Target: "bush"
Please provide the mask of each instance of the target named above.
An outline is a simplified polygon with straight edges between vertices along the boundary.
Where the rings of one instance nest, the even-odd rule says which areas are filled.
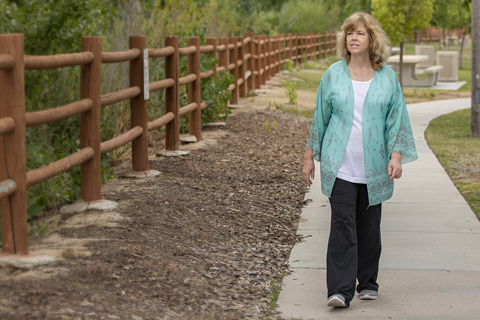
[[[289,100],[289,103],[293,105],[297,104],[298,93],[297,92],[298,86],[296,82],[290,82],[287,80],[285,80],[283,84],[283,88],[285,89],[285,93],[287,96]]]
[[[81,35],[100,35],[106,30],[108,21],[107,14],[111,2],[98,0],[47,0],[43,1],[25,0],[12,1],[0,0],[0,33],[24,33],[24,54],[37,55],[46,55],[76,52],[80,51]],[[54,70],[36,71],[25,71],[25,107],[27,112],[49,109],[67,104],[79,100],[79,67]],[[79,116],[58,122],[37,127],[26,130],[27,170],[32,170],[55,161],[75,152],[79,149]],[[79,197],[79,186],[77,182],[80,167],[76,167],[71,170],[28,189],[28,220],[34,219],[44,208],[49,206],[73,201]],[[107,176],[105,168],[103,168],[104,180]],[[108,165],[105,160],[103,164]]]
[[[40,55],[80,52],[81,35],[102,35],[103,51],[120,51],[128,49],[128,36],[135,34],[144,34],[148,40],[147,47],[152,48],[163,47],[163,39],[168,34],[179,35],[180,47],[186,47],[188,36],[200,36],[204,46],[207,24],[195,0],[138,1],[116,0],[47,0],[43,1],[25,0],[12,1],[0,0],[0,33],[23,33],[25,37],[25,54]],[[25,72],[26,112],[49,109],[80,100],[80,67]],[[33,170],[76,152],[80,147],[79,116],[26,130],[27,170]],[[80,166],[77,167],[28,189],[28,219],[32,221],[45,207],[71,202],[80,197]],[[202,112],[202,123],[220,119],[218,115],[230,98],[230,93],[226,89],[233,82],[230,73],[220,73],[218,77],[202,80],[202,101],[208,103],[208,107]],[[101,110],[101,140],[106,141],[130,129],[130,105],[128,100]],[[129,87],[128,63],[109,65],[102,65],[102,95]],[[163,90],[152,94],[148,104],[148,113],[153,120],[165,114]],[[149,66],[150,82],[164,79],[164,59],[152,59]],[[110,177],[108,166],[126,150],[127,146],[102,157],[102,184]],[[201,72],[211,69],[216,61],[210,55],[202,54]],[[180,77],[188,73],[187,57],[180,57]],[[181,86],[181,106],[188,104],[188,86]],[[42,233],[48,226],[31,224],[31,233],[34,227]]]

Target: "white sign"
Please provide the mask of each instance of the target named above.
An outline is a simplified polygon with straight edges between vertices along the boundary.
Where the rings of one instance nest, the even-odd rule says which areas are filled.
[[[144,66],[144,100],[148,100],[149,98],[149,69],[148,65],[149,61],[148,54],[148,50],[144,49],[146,50],[143,50]]]

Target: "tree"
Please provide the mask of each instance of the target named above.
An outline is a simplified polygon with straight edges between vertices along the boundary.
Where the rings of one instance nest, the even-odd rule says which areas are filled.
[[[465,35],[469,32],[471,32],[471,0],[460,0],[461,4],[459,11],[458,27],[464,29],[464,31],[462,37],[460,52],[460,58],[459,56],[460,61],[459,68],[463,70],[463,51],[465,39]]]
[[[480,43],[479,45],[480,37],[480,1],[472,1],[471,6],[471,13],[472,43],[472,47],[471,92],[471,135],[474,137],[480,137]]]
[[[341,11],[338,16],[339,22],[344,20],[353,13],[358,11],[370,13],[371,9],[371,0],[324,0],[323,2],[326,4],[328,9],[337,8]]]
[[[382,25],[384,29],[389,36],[392,44],[400,43],[400,72],[399,79],[402,86],[403,48],[405,39],[412,40],[414,30],[420,30],[429,27],[433,11],[433,6],[434,0],[372,0],[371,9],[372,7],[372,14]]]
[[[464,30],[462,42],[462,47],[463,49],[464,34],[469,32],[471,19],[471,0],[435,0],[433,13],[430,24],[442,30],[462,29]],[[460,70],[462,67],[462,61],[461,59],[463,51],[461,48],[460,57]],[[441,30],[440,32],[440,40],[439,44],[441,48],[442,41]]]
[[[322,32],[336,28],[341,22],[339,18],[340,9],[336,6],[329,7],[321,1],[315,0],[290,0],[283,3],[280,11],[271,10],[259,12],[255,17],[253,27],[254,33],[313,33]],[[317,18],[322,16],[322,20]]]

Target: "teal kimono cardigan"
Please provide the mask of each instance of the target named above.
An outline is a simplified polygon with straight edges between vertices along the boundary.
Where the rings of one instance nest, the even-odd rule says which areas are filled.
[[[392,153],[401,153],[401,164],[417,160],[417,155],[414,140],[403,94],[395,73],[389,66],[383,66],[382,70],[376,70],[364,102],[362,120],[365,168],[369,205],[375,205],[390,199],[393,193],[393,183],[388,174],[388,165]],[[321,183],[322,191],[326,196],[330,197],[337,174],[344,155],[353,122],[354,106],[354,96],[352,84],[346,60],[342,60],[330,66],[323,76],[317,94],[315,110],[307,145],[307,149],[313,149],[313,158],[321,163]]]

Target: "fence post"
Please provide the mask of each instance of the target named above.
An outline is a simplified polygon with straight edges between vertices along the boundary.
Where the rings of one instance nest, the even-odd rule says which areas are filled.
[[[271,76],[274,78],[277,72],[278,60],[278,52],[277,48],[278,42],[278,35],[274,35],[273,37],[272,35],[272,46],[273,60],[272,62],[273,66]]]
[[[214,49],[213,49],[212,53],[212,57],[215,59],[217,59],[217,39],[214,37],[207,37],[206,40],[206,44],[208,45],[212,45]],[[217,73],[217,64],[215,63],[213,67],[213,77],[215,77]]]
[[[270,66],[269,73],[269,81],[275,74],[275,36],[269,35],[268,34],[268,38],[269,48],[268,46],[269,54],[269,68]]]
[[[320,60],[321,58],[321,35],[322,34],[318,33],[316,35],[317,39],[316,37],[316,50],[317,60]]]
[[[251,71],[251,73],[248,79],[247,80],[247,95],[254,91],[255,87],[254,74],[255,67],[254,69],[254,55],[253,44],[254,46],[253,40],[254,42],[253,32],[248,32],[245,36],[250,38],[250,42],[246,45],[247,54],[250,54],[250,57],[247,63],[247,65],[246,69]]]
[[[305,63],[309,60],[310,48],[310,34],[306,34],[304,35],[305,39],[305,50],[304,48],[305,54]]]
[[[231,104],[238,104],[238,69],[237,60],[238,62],[237,54],[237,50],[236,45],[237,41],[236,37],[233,37],[229,38],[229,45],[234,45],[234,48],[230,49],[229,50],[229,64],[230,64],[234,63],[235,65],[231,71],[230,69],[230,73],[234,76],[235,79],[233,83],[235,87],[232,91],[232,95]]]
[[[165,47],[173,47],[175,51],[172,55],[165,57],[165,77],[166,79],[170,78],[174,80],[174,84],[172,87],[165,89],[165,113],[172,112],[175,116],[175,118],[165,126],[165,150],[180,150],[179,131],[180,131],[179,116],[179,97],[178,99],[179,91],[179,43],[178,36],[168,36],[164,38]]]
[[[305,45],[306,45],[305,51],[306,51],[305,57],[306,57],[305,63],[309,60],[311,51],[311,49],[310,42],[311,38],[309,33],[305,35],[306,41]]]
[[[302,63],[304,63],[303,59],[304,55],[306,59],[305,62],[308,60],[308,34],[303,34],[303,50],[302,59]]]
[[[277,51],[276,55],[277,59],[276,74],[280,73],[281,69],[280,70],[281,64],[281,41],[282,35],[280,34],[278,35],[277,36],[276,47]]]
[[[267,75],[268,56],[267,53],[267,44],[266,35],[261,35],[260,38],[261,41],[263,41],[263,43],[260,48],[263,55],[261,62],[264,72],[263,71],[263,76],[261,80],[262,81],[262,85],[266,85],[266,81],[268,80]]]
[[[306,38],[305,34],[302,34],[301,37],[301,50],[300,61],[300,65],[303,65],[303,58],[305,53],[306,47]]]
[[[311,38],[311,60],[316,60],[316,34],[314,33],[312,33],[310,34]]]
[[[283,51],[284,45],[282,45],[284,42],[284,38],[285,40],[284,34],[279,34],[278,43],[277,48],[278,46],[278,59],[277,74],[281,72],[281,68],[282,64],[284,49]]]
[[[301,47],[300,49],[301,41],[301,37],[302,36],[298,35],[296,37],[296,51],[295,62],[295,66],[298,66],[300,61],[299,58],[301,55]]]
[[[327,32],[326,35],[326,49],[327,57],[331,55],[331,43],[330,32]]]
[[[147,103],[144,97],[144,81],[149,79],[144,79],[144,59],[143,52],[146,47],[146,43],[145,36],[140,35],[138,36],[130,36],[129,41],[129,48],[132,49],[136,48],[140,50],[140,54],[138,58],[130,61],[130,73],[129,77],[130,81],[130,87],[139,87],[141,91],[140,95],[130,99],[131,109],[131,127],[139,126],[142,127],[143,131],[141,135],[132,141],[132,171],[128,172],[125,176],[145,176],[145,172],[149,171],[148,156],[148,126]]]
[[[225,48],[224,50],[219,52],[219,58],[218,56],[219,61],[219,65],[220,67],[224,67],[227,72],[228,72],[228,51],[229,53],[228,44],[228,38],[224,37],[220,37],[219,40],[219,44],[220,46],[224,46]],[[227,110],[229,101],[228,103],[228,100],[225,105],[225,111]]]
[[[327,42],[328,38],[327,37],[327,33],[323,33],[325,34],[322,34],[323,42],[321,43],[322,49],[322,56],[323,58],[327,58],[328,57],[327,52],[328,54],[327,49]]]
[[[197,108],[193,111],[189,113],[189,134],[196,136],[197,142],[202,140],[201,133],[201,89],[200,66],[200,37],[188,37],[188,46],[195,46],[196,48],[195,53],[188,55],[188,74],[196,74],[196,80],[188,84],[189,103],[197,103]]]
[[[296,61],[296,65],[300,66],[301,62],[302,51],[301,46],[301,35],[298,35],[297,38],[297,50]]]
[[[268,80],[268,70],[267,72],[268,60],[267,41],[267,37],[266,35],[262,35],[261,38],[263,41],[263,45],[261,46],[261,50],[263,55],[262,64],[264,72],[263,73],[262,81],[262,85],[266,85],[266,81]]]
[[[269,71],[269,79],[270,79],[275,76],[275,36],[272,36],[268,35],[269,45],[269,64],[270,68]]]
[[[241,64],[242,65],[238,66],[238,77],[239,79],[243,79],[243,81],[239,86],[239,90],[238,90],[240,99],[241,98],[246,98],[246,88],[245,69],[245,65],[246,65],[244,57],[244,37],[242,36],[238,36],[237,38],[237,42],[241,42],[243,44],[238,48],[237,53],[238,51],[237,60],[238,58],[237,65],[241,60]]]
[[[287,42],[286,47],[290,49],[286,54],[285,60],[292,60],[292,34],[290,33],[288,34],[287,35]]]
[[[315,51],[315,40],[314,35],[315,34],[311,33],[309,35],[309,43],[310,47],[309,54],[310,55],[309,58],[310,60],[314,60],[313,58]]]
[[[24,34],[2,34],[0,38],[0,54],[8,54],[13,56],[14,64],[12,69],[0,71],[0,118],[9,117],[16,121],[14,130],[0,137],[0,182],[9,179],[14,181],[17,188],[13,194],[1,200],[2,253],[8,254],[29,255],[28,242],[27,201],[26,167],[25,112],[24,69]]]
[[[254,36],[253,39],[255,40],[254,47],[254,53],[256,57],[254,60],[254,69],[251,70],[255,70],[254,74],[251,76],[255,76],[254,87],[254,89],[260,89],[261,87],[261,61],[260,54],[261,56],[260,45],[260,41],[259,36]]]
[[[268,72],[270,71],[267,71],[268,63],[267,37],[266,35],[262,35],[261,37],[263,41],[262,49],[263,55],[263,62],[262,60],[264,71],[264,76],[262,80],[262,84],[265,85],[267,80],[268,80]]]
[[[221,45],[225,46],[225,50],[221,51],[219,54],[219,65],[220,67],[224,67],[227,72],[228,70],[228,51],[229,53],[228,44],[228,38],[224,37],[220,37],[219,40],[219,45]]]
[[[309,60],[310,56],[310,33],[306,33],[308,34],[305,34],[305,63]]]
[[[277,56],[276,74],[279,74],[281,70],[280,71],[281,63],[281,44],[282,34],[278,34],[277,36],[276,43],[276,58]]]
[[[330,55],[333,56],[334,54],[335,38],[335,34],[336,33],[332,32],[329,34],[331,35],[330,50]]]
[[[81,52],[92,52],[94,55],[94,60],[89,64],[81,66],[80,95],[80,99],[89,99],[93,101],[93,105],[92,109],[80,115],[80,149],[91,147],[94,151],[93,157],[80,165],[81,191],[81,199],[86,202],[97,201],[101,200],[101,172],[100,129],[101,108],[100,104],[101,88],[101,52],[102,48],[101,37],[95,36],[82,36],[81,41]]]
[[[292,52],[293,58],[294,67],[298,66],[297,65],[298,57],[297,59],[298,51],[298,36],[296,32],[293,36],[293,45],[292,45],[294,49]]]
[[[306,58],[305,63],[306,63],[310,60],[311,46],[311,42],[310,44],[311,38],[311,37],[310,33],[306,34],[305,35],[305,50],[306,52],[305,56]]]

